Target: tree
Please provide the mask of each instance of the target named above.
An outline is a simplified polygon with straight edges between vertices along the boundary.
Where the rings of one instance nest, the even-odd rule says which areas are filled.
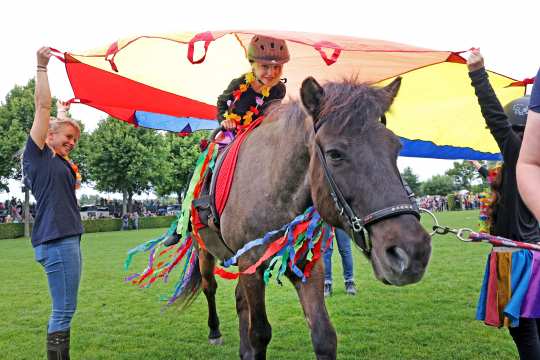
[[[452,177],[445,175],[435,175],[430,179],[426,181],[422,184],[422,190],[423,194],[428,195],[441,195],[445,196],[450,193],[454,190],[454,183]]]
[[[123,196],[123,212],[125,213],[128,205],[131,211],[132,198],[134,194],[140,194],[151,189],[153,183],[163,176],[163,169],[165,165],[164,141],[161,135],[153,131],[136,127],[135,126],[110,118],[100,121],[97,128],[91,135],[89,141],[91,145],[87,153],[88,169],[91,180],[95,181],[97,190],[108,192],[121,192]]]
[[[410,187],[414,194],[418,196],[421,196],[421,185],[422,185],[417,175],[413,173],[413,171],[411,167],[406,167],[401,175],[405,181]]]
[[[7,95],[4,103],[0,105],[0,152],[2,155],[0,158],[0,191],[10,191],[6,182],[10,179],[21,179],[20,162],[20,151],[23,147],[26,138],[33,121],[34,111],[34,98],[35,80],[31,78],[25,86],[16,85]]]
[[[23,145],[25,137],[25,134],[19,122],[15,121],[10,125],[7,124],[7,119],[0,117],[0,154],[3,154],[0,158],[0,191],[9,191],[8,180],[17,177],[18,173],[20,178],[20,157],[16,155],[20,152]]]
[[[166,161],[162,176],[155,180],[155,192],[160,196],[166,196],[172,193],[176,194],[180,204],[181,200],[181,192],[189,185],[188,182],[197,160],[200,154],[200,150],[199,146],[200,140],[208,136],[207,132],[199,132],[186,137],[180,137],[172,133],[168,133],[164,135],[164,140],[166,144]]]
[[[463,161],[461,162],[453,162],[453,168],[446,171],[446,175],[452,176],[456,190],[466,189],[471,191],[472,182],[480,176],[474,166],[468,161]]]

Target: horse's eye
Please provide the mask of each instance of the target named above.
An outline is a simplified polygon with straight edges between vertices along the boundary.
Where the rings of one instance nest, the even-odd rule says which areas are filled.
[[[326,154],[330,159],[331,160],[336,161],[343,160],[344,156],[340,151],[336,150],[328,150],[326,153]]]

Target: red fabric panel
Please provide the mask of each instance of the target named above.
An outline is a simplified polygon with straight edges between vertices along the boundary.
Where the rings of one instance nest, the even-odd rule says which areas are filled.
[[[499,327],[501,326],[500,317],[498,309],[497,288],[498,279],[497,264],[497,252],[491,252],[490,257],[490,271],[488,281],[487,293],[486,308],[485,324],[492,326]]]
[[[76,98],[85,104],[106,112],[112,116],[121,120],[133,123],[135,110],[144,111],[180,117],[194,117],[204,119],[214,119],[217,111],[215,106],[161,90],[129,79],[110,72],[95,68],[89,65],[81,63],[66,53],[66,70]]]
[[[260,116],[257,120],[252,123],[246,130],[237,135],[234,141],[228,146],[232,147],[228,151],[219,171],[216,183],[215,196],[215,203],[217,211],[220,217],[227,202],[234,175],[237,160],[240,148],[250,131],[259,125],[265,116]]]

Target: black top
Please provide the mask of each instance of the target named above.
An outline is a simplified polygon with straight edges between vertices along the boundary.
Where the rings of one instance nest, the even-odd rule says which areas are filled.
[[[68,162],[60,156],[54,156],[53,152],[46,144],[41,151],[29,135],[23,155],[23,169],[25,177],[25,183],[31,190],[36,200],[36,212],[31,239],[33,247],[46,242],[70,236],[82,234],[83,230],[75,192],[75,185],[76,181],[75,174]]]
[[[487,179],[489,174],[489,172],[486,166],[484,165],[478,169],[479,174],[485,179]]]
[[[521,198],[518,192],[516,177],[516,165],[520,150],[522,139],[513,129],[488,79],[488,75],[484,68],[469,73],[484,119],[499,147],[504,161],[501,186],[501,197],[498,204],[497,217],[493,221],[493,235],[500,236],[514,240],[525,242],[540,242],[540,232],[538,223]]]
[[[232,80],[226,90],[218,97],[217,106],[218,111],[217,118],[220,124],[224,119],[224,113],[230,109],[226,102],[230,100],[233,101],[233,92],[238,89],[241,84],[245,82],[245,75],[243,75],[236,79]],[[239,99],[233,106],[234,108],[230,110],[240,116],[243,116],[251,107],[256,105],[256,98],[257,96],[261,97],[262,95],[254,91],[250,85],[249,88],[243,93]],[[270,104],[276,101],[280,101],[285,97],[286,91],[285,85],[281,82],[271,88],[269,96],[263,99],[264,101],[263,105],[259,107],[260,114],[264,113],[264,112]],[[258,116],[253,116],[254,121]]]

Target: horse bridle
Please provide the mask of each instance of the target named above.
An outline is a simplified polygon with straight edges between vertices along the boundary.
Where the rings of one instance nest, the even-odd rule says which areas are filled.
[[[384,219],[410,213],[420,219],[419,209],[415,199],[415,195],[412,190],[400,174],[401,181],[410,200],[410,204],[399,204],[384,208],[371,213],[361,218],[357,216],[346,200],[334,179],[330,171],[321,147],[318,142],[315,141],[317,155],[323,167],[324,174],[330,188],[330,193],[333,199],[335,207],[340,216],[344,217],[352,232],[352,239],[360,248],[367,258],[371,257],[372,244],[367,227],[375,223]],[[320,122],[314,121],[314,129],[315,135],[325,121]],[[386,124],[386,119],[384,115],[381,118],[381,123]],[[366,232],[368,235],[368,240],[366,240]]]

